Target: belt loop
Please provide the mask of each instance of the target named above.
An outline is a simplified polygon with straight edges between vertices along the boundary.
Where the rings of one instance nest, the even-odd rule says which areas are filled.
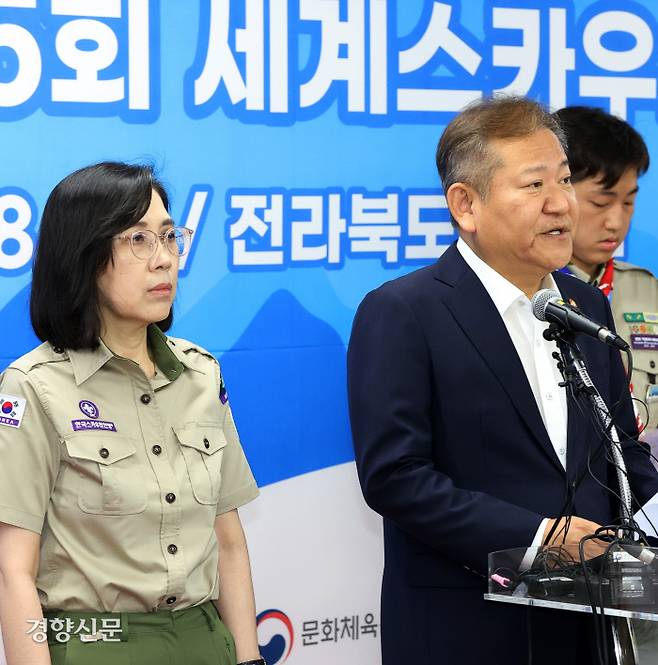
[[[121,642],[128,642],[129,636],[128,638],[129,628],[129,613],[125,612],[121,612],[120,615],[121,637]]]
[[[218,615],[212,604],[212,601],[208,601],[208,602],[201,605],[199,607],[205,617],[210,631],[215,631],[216,627],[215,621],[213,620],[213,616],[216,618]],[[212,606],[212,610],[210,607],[208,606]]]

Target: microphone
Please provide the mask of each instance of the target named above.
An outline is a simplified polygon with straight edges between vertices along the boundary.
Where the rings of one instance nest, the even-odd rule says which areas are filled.
[[[592,320],[583,314],[576,308],[564,302],[559,292],[552,289],[542,289],[535,294],[532,299],[532,307],[534,316],[541,321],[558,324],[567,330],[574,333],[581,333],[595,338],[607,344],[623,351],[629,350],[629,344],[621,337],[604,326]]]

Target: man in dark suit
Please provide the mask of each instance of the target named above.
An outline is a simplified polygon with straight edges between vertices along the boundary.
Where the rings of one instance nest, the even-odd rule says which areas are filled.
[[[554,272],[569,262],[577,208],[559,125],[541,106],[522,98],[501,98],[478,103],[458,115],[447,127],[437,149],[437,166],[459,239],[435,264],[385,284],[366,296],[356,315],[348,355],[350,413],[358,471],[366,502],[384,517],[385,565],[382,589],[382,665],[488,664],[517,665],[527,662],[529,632],[534,646],[534,663],[579,664],[594,662],[584,628],[590,619],[554,610],[527,609],[485,601],[488,552],[541,544],[572,490],[571,521],[564,545],[576,554],[579,540],[601,524],[611,524],[620,510],[607,485],[615,488],[614,471],[600,452],[601,437],[588,418],[568,400],[551,353],[556,347],[541,336],[546,325],[533,318],[529,300],[539,288],[557,288],[565,299],[573,299],[587,316],[613,328],[608,300],[598,291],[576,279]],[[591,338],[578,340],[595,383],[607,405],[622,401],[615,413],[621,431],[629,478],[637,502],[642,505],[658,491],[658,479],[644,449],[632,438],[637,431],[619,352]],[[591,557],[602,550],[594,544],[587,552]],[[591,471],[575,482],[589,462]]]

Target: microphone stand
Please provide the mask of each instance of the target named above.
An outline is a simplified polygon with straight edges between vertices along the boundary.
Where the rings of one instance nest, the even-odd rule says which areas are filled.
[[[559,385],[568,389],[574,397],[583,396],[590,402],[593,411],[600,422],[604,431],[609,432],[611,443],[611,452],[615,467],[620,491],[621,505],[621,520],[624,527],[633,524],[632,501],[632,496],[628,480],[626,467],[618,434],[604,401],[591,379],[586,365],[585,358],[575,342],[575,334],[565,329],[556,323],[552,323],[543,333],[545,339],[556,342],[560,353],[553,354],[558,362],[558,367],[564,379]]]
[[[619,485],[621,502],[621,525],[619,535],[633,532],[624,528],[633,524],[632,498],[619,437],[604,401],[590,377],[584,357],[575,341],[575,334],[553,322],[543,333],[545,339],[556,342],[559,352],[553,354],[564,380],[559,385],[566,388],[575,399],[583,395],[590,403],[605,432],[609,432],[611,443],[610,449],[615,466]],[[613,644],[613,661],[618,665],[637,665],[639,661],[635,644],[634,630],[631,620],[611,616],[611,633]]]

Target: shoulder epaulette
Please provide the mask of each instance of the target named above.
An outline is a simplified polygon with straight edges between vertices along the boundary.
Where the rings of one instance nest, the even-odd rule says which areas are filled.
[[[33,368],[47,363],[56,362],[60,362],[68,360],[68,356],[65,350],[55,349],[49,342],[44,342],[39,346],[16,360],[9,365],[7,369],[13,368],[25,373],[29,372]]]
[[[645,273],[651,276],[651,277],[655,277],[650,269],[639,266],[624,261],[614,260],[614,269],[623,272],[632,271],[636,271]]]
[[[214,361],[215,359],[211,353],[204,348],[187,340],[179,338],[167,337],[168,343],[177,348],[183,353],[187,354],[196,353],[206,357]]]

